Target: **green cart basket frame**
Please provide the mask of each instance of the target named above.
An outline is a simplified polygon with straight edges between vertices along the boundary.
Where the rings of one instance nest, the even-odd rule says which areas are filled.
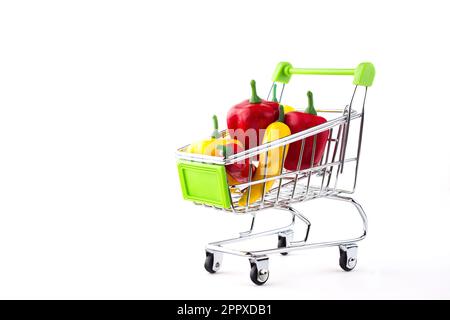
[[[231,205],[231,201],[229,193],[226,173],[224,165],[199,163],[200,162],[178,161],[177,166],[183,195],[184,199],[200,203],[212,205],[223,208],[229,208]]]

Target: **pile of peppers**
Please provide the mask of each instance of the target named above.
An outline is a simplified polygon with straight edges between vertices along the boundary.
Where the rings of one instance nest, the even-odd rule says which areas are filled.
[[[217,117],[213,116],[214,131],[209,139],[200,141],[192,144],[187,148],[187,152],[216,156],[226,157],[252,148],[308,129],[325,123],[326,119],[317,115],[314,105],[312,92],[308,91],[308,106],[303,113],[289,106],[283,106],[278,103],[276,96],[276,84],[274,84],[272,101],[264,100],[257,95],[256,84],[253,79],[250,83],[251,89],[251,97],[230,108],[227,115],[227,124],[228,130],[227,135],[222,137],[218,131]],[[329,135],[329,130],[290,144],[286,149],[286,155],[281,153],[281,148],[272,149],[268,154],[256,158],[259,162],[258,168],[252,164],[249,158],[226,166],[228,181],[231,186],[247,182],[251,173],[253,180],[264,179],[262,172],[271,172],[271,176],[281,173],[281,165],[284,155],[284,168],[291,171],[302,170],[319,164],[324,153]],[[258,184],[253,186],[252,193],[246,201],[246,192],[239,202],[243,204],[247,201],[252,204],[262,196],[262,188],[258,188]],[[266,193],[271,188],[266,186]]]
[[[264,135],[264,131],[269,125],[278,119],[279,111],[278,113],[279,106],[276,96],[276,84],[274,84],[272,101],[267,101],[259,98],[256,92],[256,85],[253,79],[251,83],[252,94],[250,99],[244,101],[232,107],[229,111],[227,117],[228,130],[232,138],[240,141],[244,146],[246,150],[252,148],[261,144],[261,140]],[[314,148],[314,136],[306,138],[304,142],[301,140],[290,145],[290,148],[284,164],[284,168],[291,171],[302,170],[318,164],[323,156],[329,133],[329,131],[325,131],[316,135],[316,142]],[[304,112],[297,111],[293,108],[289,106],[284,106],[285,117],[284,122],[289,128],[292,134],[297,133],[316,126],[326,122],[326,119],[318,115],[314,107],[312,92],[308,91],[308,106]],[[312,152],[315,147],[314,158]],[[301,164],[299,162],[301,154]]]

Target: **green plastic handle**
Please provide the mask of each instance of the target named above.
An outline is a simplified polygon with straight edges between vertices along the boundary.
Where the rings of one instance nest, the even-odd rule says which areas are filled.
[[[359,64],[355,69],[331,69],[327,68],[323,69],[319,68],[319,69],[314,68],[310,69],[300,68],[295,68],[288,62],[280,62],[277,66],[272,78],[273,81],[287,84],[289,82],[292,75],[348,75],[354,77],[353,83],[356,85],[360,85],[368,87],[372,85],[375,75],[375,69],[372,63],[368,62],[364,62]]]

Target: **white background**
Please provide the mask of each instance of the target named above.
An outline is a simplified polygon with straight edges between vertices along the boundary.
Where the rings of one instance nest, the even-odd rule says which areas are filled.
[[[450,232],[449,96],[448,33],[450,26],[446,1],[364,1],[190,1],[3,1],[0,6],[0,298],[266,298],[270,299],[313,298],[450,298]],[[250,283],[248,260],[226,256],[221,272],[212,276],[203,269],[205,243],[234,235],[248,227],[249,219],[200,208],[182,200],[176,169],[175,148],[209,134],[211,113],[217,113],[223,128],[227,109],[249,96],[248,80],[255,78],[261,93],[267,92],[275,64],[286,60],[299,67],[354,67],[361,61],[372,61],[378,69],[375,82],[368,95],[364,141],[359,184],[355,196],[363,205],[369,217],[369,237],[361,243],[358,266],[351,274],[339,270],[337,248],[300,252],[287,257],[273,256],[270,261],[271,279],[261,288]],[[322,200],[298,206],[313,221],[312,237],[324,238],[360,232],[349,208]],[[305,104],[305,92],[313,86],[318,106],[340,107],[348,102],[352,90],[351,79],[305,77],[294,81],[286,97],[298,108]],[[283,223],[277,214],[271,222]]]

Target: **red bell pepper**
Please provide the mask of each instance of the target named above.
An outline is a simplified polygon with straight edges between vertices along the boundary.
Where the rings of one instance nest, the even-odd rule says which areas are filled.
[[[262,99],[257,95],[255,81],[251,81],[252,94],[251,98],[240,103],[234,106],[228,111],[227,118],[227,124],[229,131],[231,137],[240,141],[244,146],[246,150],[259,145],[262,141],[266,127],[277,120],[279,115],[278,106],[278,102],[270,102]]]
[[[253,164],[250,163],[250,158],[245,159],[232,164],[226,165],[226,171],[228,175],[228,179],[230,184],[236,184],[248,182],[249,173],[251,176],[255,172],[256,168]],[[244,150],[240,142],[236,140],[227,140],[225,144],[217,146],[218,151],[220,156],[227,158],[231,155],[244,151]],[[252,167],[250,172],[250,166]]]
[[[313,103],[313,94],[309,90],[307,94],[308,98],[308,108],[303,112],[296,111],[290,112],[285,115],[285,122],[289,127],[291,131],[291,135],[327,122],[325,118],[318,116]],[[313,151],[314,136],[306,138],[304,145],[304,149],[300,166],[298,169],[298,164],[303,140],[290,144],[289,150],[284,165],[285,169],[293,171],[305,169],[311,167],[311,163]],[[316,135],[316,143],[313,163],[315,167],[320,161],[323,155],[329,134],[329,129]]]

